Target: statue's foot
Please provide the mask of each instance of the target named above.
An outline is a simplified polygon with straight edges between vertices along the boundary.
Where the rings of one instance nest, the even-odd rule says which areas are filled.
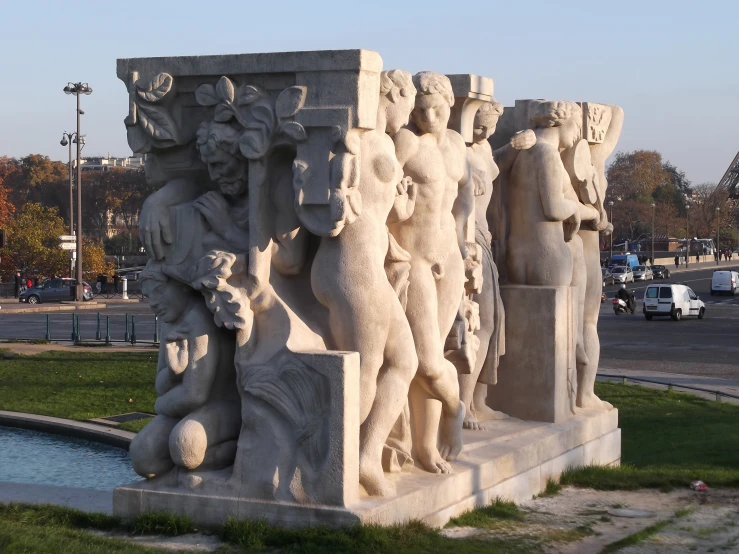
[[[463,424],[466,412],[465,406],[463,402],[459,402],[457,413],[451,416],[442,414],[440,425],[439,455],[444,459],[448,461],[455,460],[461,451],[463,446],[462,433]]]
[[[426,471],[438,474],[449,474],[453,473],[453,469],[449,463],[443,459],[438,451],[432,448],[429,452],[419,448],[417,451],[416,459]]]
[[[482,430],[487,430],[478,420],[474,412],[470,409],[466,409],[465,417],[463,423],[463,428],[466,429],[475,431]]]
[[[594,393],[578,396],[577,406],[578,408],[603,410],[607,411],[613,409],[613,405],[609,403],[598,398]]]
[[[376,496],[390,497],[396,495],[396,488],[394,483],[385,476],[381,462],[374,463],[374,462],[367,460],[365,456],[360,456],[359,465],[359,481],[369,495]]]
[[[494,410],[484,404],[482,407],[473,406],[474,413],[478,421],[483,422],[501,420],[508,419],[509,415],[499,411]]]

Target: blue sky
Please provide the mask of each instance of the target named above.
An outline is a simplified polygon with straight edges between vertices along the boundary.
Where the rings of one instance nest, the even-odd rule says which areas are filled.
[[[38,152],[56,159],[66,159],[67,151],[59,145],[62,132],[75,126],[74,99],[61,92],[67,81],[88,81],[95,93],[83,99],[83,134],[87,134],[86,154],[129,155],[123,119],[128,110],[125,86],[115,76],[116,58],[128,57],[239,53],[324,49],[363,48],[380,52],[386,69],[432,70],[444,73],[476,73],[494,78],[496,97],[508,107],[518,98],[542,98],[613,103],[623,106],[627,117],[618,150],[654,149],[685,172],[692,183],[717,182],[739,148],[739,43],[736,32],[739,9],[737,0],[713,1],[614,0],[610,2],[556,1],[411,2],[382,0],[369,3],[328,1],[229,1],[153,0],[138,2],[40,0],[3,2],[0,57],[0,155],[20,156]]]

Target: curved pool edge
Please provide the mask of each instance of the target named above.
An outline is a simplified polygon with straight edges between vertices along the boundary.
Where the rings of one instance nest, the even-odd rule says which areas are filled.
[[[49,485],[6,482],[0,482],[0,503],[48,504],[70,508],[92,513],[100,513],[113,514],[113,491],[105,491],[73,487]]]
[[[50,433],[89,440],[128,450],[130,443],[136,435],[135,433],[112,428],[97,424],[48,416],[0,410],[0,425]]]

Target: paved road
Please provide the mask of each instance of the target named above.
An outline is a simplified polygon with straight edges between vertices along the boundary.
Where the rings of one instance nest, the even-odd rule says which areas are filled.
[[[691,287],[706,305],[706,319],[687,318],[677,323],[668,318],[657,318],[647,322],[641,312],[644,291],[651,282],[628,284],[627,288],[634,291],[637,301],[637,311],[635,315],[628,314],[616,316],[613,312],[610,300],[602,305],[599,323],[599,332],[601,339],[601,367],[603,371],[613,368],[679,373],[735,379],[739,378],[739,296],[710,296],[710,285],[713,268],[676,273],[667,280],[655,280],[656,283],[666,282],[683,283]],[[619,286],[608,286],[605,290],[609,298],[613,297]],[[727,266],[720,269],[739,269],[739,263],[735,266]]]

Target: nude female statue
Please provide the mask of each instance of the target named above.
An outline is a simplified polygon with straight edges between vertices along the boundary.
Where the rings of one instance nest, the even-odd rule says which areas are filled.
[[[360,352],[360,444],[359,477],[361,483],[370,495],[394,495],[395,485],[384,476],[382,465],[383,446],[406,401],[409,386],[418,366],[410,328],[399,299],[385,272],[385,261],[389,246],[388,221],[401,221],[408,218],[413,210],[415,191],[413,184],[403,177],[403,171],[396,158],[393,141],[387,133],[394,134],[408,122],[416,94],[410,73],[395,70],[382,73],[376,130],[364,132],[359,139],[360,166],[358,189],[362,204],[361,215],[334,237],[323,237],[312,266],[312,288],[319,301],[327,308],[334,349]]]
[[[471,297],[479,306],[480,329],[475,334],[479,340],[479,349],[472,373],[459,375],[460,395],[466,407],[464,427],[471,430],[485,429],[479,422],[508,416],[490,409],[486,403],[488,384],[496,384],[499,358],[505,353],[505,310],[500,296],[498,270],[494,262],[487,214],[493,191],[493,183],[501,171],[498,164],[505,170],[509,169],[515,160],[519,150],[530,148],[537,141],[534,133],[529,130],[514,135],[509,144],[493,152],[488,139],[495,132],[498,120],[503,111],[502,105],[494,101],[482,105],[475,115],[473,134],[473,144],[467,149],[471,175],[475,188],[475,210],[476,242],[482,249],[482,291]]]
[[[560,156],[560,150],[572,147],[581,136],[582,118],[581,108],[575,102],[549,101],[538,103],[531,120],[537,140],[536,146],[519,154],[512,168],[509,190],[510,230],[506,256],[508,275],[510,284],[546,286],[568,286],[572,283],[573,265],[572,254],[567,244],[578,231],[580,223],[579,202],[565,197],[565,191],[571,187],[570,179]]]
[[[411,117],[412,125],[399,131],[393,138],[397,157],[405,175],[410,177],[418,190],[413,215],[405,221],[391,225],[390,230],[400,246],[411,255],[406,314],[412,331],[418,357],[418,371],[411,385],[409,395],[413,444],[416,458],[427,471],[438,473],[451,473],[452,469],[448,461],[456,458],[462,447],[461,434],[465,408],[459,397],[459,386],[455,366],[444,358],[444,342],[453,324],[464,294],[465,276],[464,260],[467,256],[464,227],[474,208],[474,191],[467,172],[466,147],[461,135],[446,128],[455,96],[447,76],[424,71],[413,77],[418,92]]]

